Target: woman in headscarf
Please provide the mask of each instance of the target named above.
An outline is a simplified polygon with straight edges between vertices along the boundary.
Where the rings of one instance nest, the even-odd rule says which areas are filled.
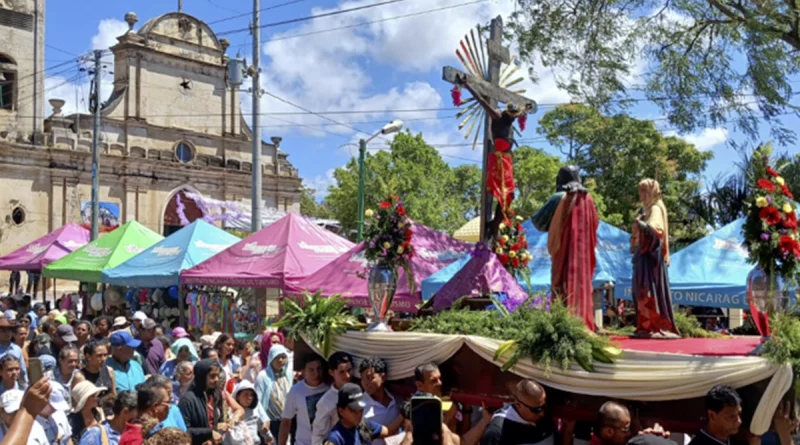
[[[192,436],[192,445],[201,445],[209,441],[216,443],[221,443],[224,434],[232,424],[237,422],[244,417],[244,409],[226,392],[221,390],[220,379],[223,375],[221,366],[216,360],[206,359],[196,363],[194,369],[195,380],[189,390],[179,402],[179,408],[186,424],[188,433]],[[233,416],[228,416],[228,406],[233,410]]]
[[[194,364],[199,360],[199,358],[195,347],[189,338],[180,338],[171,345],[170,349],[176,358],[165,362],[159,371],[159,373],[166,376],[171,379],[174,379],[175,372],[177,365],[185,361],[189,361]]]
[[[289,365],[288,352],[286,348],[279,344],[273,344],[269,350],[269,356],[264,363],[268,364],[259,374],[256,380],[255,389],[258,399],[270,421],[270,430],[273,437],[279,437],[283,409],[286,395],[291,388],[293,381]]]
[[[643,179],[637,187],[642,206],[634,223],[631,241],[631,251],[633,255],[633,276],[632,291],[637,317],[637,328],[635,336],[644,337],[675,338],[679,335],[674,323],[668,275],[669,257],[669,240],[668,213],[663,201],[659,183],[653,179]]]

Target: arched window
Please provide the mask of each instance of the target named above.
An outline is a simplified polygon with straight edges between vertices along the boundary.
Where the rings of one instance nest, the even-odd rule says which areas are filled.
[[[179,141],[175,146],[175,156],[178,161],[182,163],[187,163],[192,161],[195,157],[195,151],[194,147],[190,144],[183,141]]]
[[[15,110],[15,96],[17,80],[17,65],[15,61],[7,55],[0,53],[0,109],[7,110]]]

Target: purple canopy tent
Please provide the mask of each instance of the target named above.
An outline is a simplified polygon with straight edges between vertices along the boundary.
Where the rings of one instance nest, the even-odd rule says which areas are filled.
[[[413,237],[411,242],[415,252],[410,265],[415,285],[414,293],[410,291],[405,273],[402,268],[398,270],[397,292],[391,306],[392,310],[404,312],[417,312],[417,306],[421,301],[421,281],[466,254],[472,249],[472,245],[455,239],[447,235],[417,223],[413,223]],[[299,283],[287,285],[287,293],[298,294],[303,291],[320,292],[326,296],[338,294],[348,299],[351,306],[370,307],[367,290],[367,276],[369,269],[364,253],[363,243],[354,247],[344,254]]]
[[[48,234],[35,240],[16,250],[0,258],[0,270],[25,271],[39,272],[46,266],[88,243],[90,239],[90,232],[76,223],[69,223]]]

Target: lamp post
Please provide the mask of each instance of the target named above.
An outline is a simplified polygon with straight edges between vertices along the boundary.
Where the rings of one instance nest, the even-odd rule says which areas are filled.
[[[359,162],[358,160],[359,174],[358,203],[358,227],[357,242],[363,241],[363,233],[365,206],[364,199],[365,201],[365,159],[367,148],[367,143],[380,135],[385,135],[398,132],[402,129],[404,123],[400,120],[393,120],[368,139],[360,139],[359,144]]]

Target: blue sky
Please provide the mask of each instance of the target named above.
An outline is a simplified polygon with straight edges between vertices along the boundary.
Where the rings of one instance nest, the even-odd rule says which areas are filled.
[[[267,92],[310,110],[319,112],[346,111],[351,114],[330,114],[326,116],[347,125],[337,125],[321,117],[307,114],[263,116],[264,138],[283,136],[282,146],[308,185],[318,190],[321,198],[332,180],[331,173],[358,151],[354,143],[363,136],[349,127],[371,133],[393,118],[403,119],[411,132],[422,132],[428,142],[437,147],[447,161],[454,165],[478,161],[480,153],[465,144],[452,111],[392,112],[388,110],[452,109],[449,86],[441,80],[441,67],[445,65],[460,66],[455,54],[460,38],[477,23],[484,23],[497,14],[507,14],[514,9],[512,0],[408,0],[385,6],[262,30],[262,86]],[[122,19],[127,11],[137,12],[139,19],[136,29],[152,17],[177,10],[177,0],[112,1],[84,0],[79,4],[50,0],[47,5],[45,58],[50,68],[88,50],[108,48],[128,28]],[[248,28],[250,17],[228,18],[252,11],[252,0],[184,0],[183,11],[209,23],[217,34]],[[289,3],[262,13],[262,24],[275,22],[374,3],[377,0],[262,0],[262,8]],[[715,156],[705,175],[709,179],[729,170],[739,156],[725,144],[731,140],[741,140],[741,135],[727,128],[710,128],[683,136],[703,150],[712,150]],[[89,85],[74,63],[47,70],[46,96],[67,99],[66,113],[74,111],[76,93],[82,98],[78,108],[84,110]],[[554,73],[542,72],[536,86],[526,79],[527,95],[541,104],[555,104],[569,101],[569,95],[555,87]],[[252,61],[251,37],[247,31],[224,35],[232,42],[227,54],[233,56],[239,51]],[[536,134],[536,121],[550,106],[541,106],[542,111],[531,117],[523,139],[527,144],[559,154]],[[270,96],[262,98],[262,113],[301,112],[295,108]],[[661,111],[651,103],[639,103],[628,112],[635,117],[657,119],[662,116]],[[379,148],[383,143],[379,138],[371,148]],[[422,13],[405,19],[395,17],[416,13]],[[350,26],[375,21],[381,22],[360,26]],[[797,147],[781,148],[796,153]],[[336,31],[326,31],[345,26],[352,27]],[[658,127],[670,131],[660,120]],[[451,6],[443,11],[424,12]],[[249,97],[242,106],[250,108]]]

